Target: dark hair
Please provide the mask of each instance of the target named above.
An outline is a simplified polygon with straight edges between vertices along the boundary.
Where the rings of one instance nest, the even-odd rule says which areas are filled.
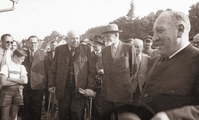
[[[29,37],[28,40],[28,41],[32,38],[37,38],[37,40],[39,40],[37,36],[33,35]]]
[[[98,39],[96,38],[102,39],[102,37],[98,35],[94,35],[96,36],[93,38]]]
[[[146,36],[145,35],[144,40],[151,39],[152,41],[152,36],[148,36],[150,35]]]
[[[6,37],[12,37],[12,35],[7,33],[8,34],[4,34],[1,36],[1,40],[2,42],[5,38]]]
[[[13,56],[17,55],[16,56],[18,57],[27,56],[27,54],[22,48],[18,48],[13,52]]]

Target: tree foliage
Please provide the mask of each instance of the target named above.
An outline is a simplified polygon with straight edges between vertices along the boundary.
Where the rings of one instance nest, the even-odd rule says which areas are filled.
[[[199,33],[199,2],[197,2],[197,3],[192,5],[190,8],[189,13],[189,17],[191,25],[190,38],[195,36],[195,35]]]
[[[134,4],[134,0],[132,0],[130,4],[130,9],[127,14],[126,16],[127,16],[129,20],[133,20],[131,19],[134,18],[134,8],[135,10]]]

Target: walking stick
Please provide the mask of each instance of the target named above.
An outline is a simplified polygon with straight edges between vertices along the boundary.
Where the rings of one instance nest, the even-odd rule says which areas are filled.
[[[52,100],[51,113],[51,120],[54,120],[55,111],[55,107],[54,100],[55,93],[52,93],[52,97],[51,95]]]
[[[89,120],[91,120],[92,110],[92,97],[88,97],[90,98],[90,103],[89,116]]]
[[[49,92],[49,100],[47,113],[47,120],[49,120],[49,113],[51,100],[51,92]]]

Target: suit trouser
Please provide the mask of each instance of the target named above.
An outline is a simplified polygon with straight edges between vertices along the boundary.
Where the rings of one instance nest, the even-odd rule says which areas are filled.
[[[49,110],[48,109],[49,99],[49,93],[48,89],[45,89],[45,111]]]
[[[24,99],[24,103],[23,110],[22,120],[41,120],[41,113],[42,107],[42,103],[44,92],[44,90],[24,90],[23,95]]]
[[[67,87],[66,86],[65,91],[64,99],[58,100],[58,104],[59,116],[59,120],[81,120],[83,119],[83,115],[85,106],[85,99],[86,101],[85,97],[80,98],[76,98],[75,93],[75,89],[72,87]]]
[[[134,94],[134,98],[133,96],[134,100],[135,101],[139,101],[141,96],[140,89],[139,90],[139,85],[137,85],[136,90]]]
[[[99,119],[97,120],[111,120],[111,112],[112,112],[114,108],[116,108],[120,106],[126,105],[128,103],[118,102],[107,102],[107,101],[102,99],[98,99],[97,102],[96,104],[95,102],[96,108],[98,111],[99,115]]]

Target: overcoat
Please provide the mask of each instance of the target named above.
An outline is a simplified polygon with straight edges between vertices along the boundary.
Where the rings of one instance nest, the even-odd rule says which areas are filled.
[[[86,46],[87,45],[80,44],[78,48],[76,48],[74,56],[74,63],[75,83],[75,89],[76,97],[78,98],[85,97],[79,93],[78,90],[80,88],[85,89],[89,89],[93,90],[94,89],[94,85],[95,77],[96,73],[95,68],[92,62],[91,53],[90,47]],[[49,71],[49,80],[48,87],[56,87],[56,98],[59,100],[64,99],[65,90],[67,78],[68,70],[70,66],[69,63],[69,59],[70,53],[69,49],[68,44],[64,44],[66,45],[62,45],[56,48],[53,62]]]

